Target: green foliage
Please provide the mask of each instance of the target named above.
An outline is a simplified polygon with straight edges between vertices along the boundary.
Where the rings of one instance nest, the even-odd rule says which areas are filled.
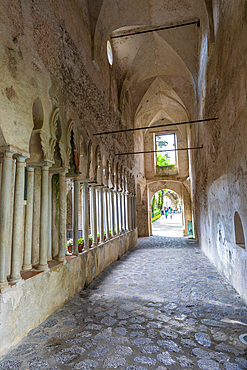
[[[155,196],[154,194],[152,201],[152,212],[154,212],[155,208]]]
[[[78,240],[78,245],[81,244],[85,243],[84,242],[84,239],[80,238]]]
[[[167,153],[163,154],[162,154],[159,152],[157,152],[156,155],[157,162],[157,166],[165,166],[170,165],[170,158],[168,154]]]

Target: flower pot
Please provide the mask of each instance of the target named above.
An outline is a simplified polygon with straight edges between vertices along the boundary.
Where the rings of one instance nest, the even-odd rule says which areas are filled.
[[[82,252],[82,251],[84,247],[84,243],[80,243],[79,245],[78,243],[78,251],[81,252]]]
[[[68,252],[71,253],[72,253],[73,249],[73,245],[69,245],[68,248]]]

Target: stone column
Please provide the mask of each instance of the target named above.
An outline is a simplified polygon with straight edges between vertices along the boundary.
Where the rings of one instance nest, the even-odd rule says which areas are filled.
[[[114,191],[113,189],[109,189],[109,191],[111,202],[111,210],[110,208],[111,216],[111,235],[114,236],[116,234],[114,230],[115,228],[115,213],[114,196]]]
[[[119,222],[120,234],[122,233],[123,227],[123,223],[122,219],[123,221],[122,212],[123,211],[122,204],[122,196],[120,192],[118,192],[119,208]]]
[[[121,194],[122,200],[122,204],[123,212],[122,216],[123,218],[123,229],[125,233],[126,231],[126,210],[125,197],[124,193]]]
[[[116,191],[114,191],[115,197],[115,202],[116,218],[116,235],[119,235],[119,209],[118,196],[118,192]]]
[[[129,213],[128,215],[129,215],[128,219],[129,229],[131,232],[132,228],[132,206],[131,199],[132,201],[132,196],[130,193],[128,196]]]
[[[85,181],[82,185],[82,199],[83,203],[82,207],[83,213],[83,227],[84,245],[84,249],[87,250],[89,249],[89,237],[88,239],[89,231],[89,218],[88,199],[88,193],[89,195],[88,188],[88,183],[86,182]]]
[[[25,159],[22,155],[17,157],[16,166],[15,191],[14,202],[13,228],[12,237],[12,242],[11,265],[11,271],[9,281],[12,284],[17,283],[21,278],[20,272],[22,264],[23,250],[23,225],[24,203],[24,191],[25,169]]]
[[[7,286],[6,261],[6,256],[8,244],[9,220],[10,209],[11,201],[11,189],[12,167],[12,153],[6,151],[2,160],[2,177],[1,186],[0,209],[0,288]]]
[[[99,227],[100,239],[100,243],[103,243],[104,241],[104,207],[103,190],[103,186],[98,186],[99,203]]]
[[[104,216],[105,223],[106,239],[107,241],[109,238],[109,216],[108,199],[108,188],[106,187],[103,188],[104,199],[104,203],[105,217]]]
[[[47,258],[48,236],[47,229],[48,231],[48,221],[49,199],[49,178],[48,180],[49,172],[49,166],[46,165],[42,167],[41,191],[41,204],[40,227],[40,242],[39,259],[39,263],[37,267],[38,270],[44,271],[48,269]]]
[[[24,255],[23,270],[28,270],[32,269],[31,254],[32,256],[32,241],[33,219],[33,206],[34,184],[34,168],[32,167],[27,167],[27,200],[26,207],[25,228],[24,249]]]
[[[59,251],[58,260],[61,261],[65,261],[66,259],[65,255],[66,251],[66,230],[67,204],[67,194],[66,173],[65,171],[60,173],[59,174]]]
[[[129,231],[129,210],[128,197],[128,193],[125,193],[124,197],[125,201],[125,210],[126,226],[126,231]]]
[[[78,255],[78,217],[79,199],[79,181],[76,179],[74,179],[74,183],[73,200],[73,249],[74,249],[73,253],[74,255]]]
[[[134,195],[131,196],[132,211],[132,230],[134,230]]]
[[[39,259],[40,237],[40,225],[41,203],[41,167],[39,167],[34,169],[34,197],[33,218],[33,223],[32,244],[32,264],[33,266],[38,264],[39,263]]]
[[[91,186],[91,198],[92,196],[91,203],[92,207],[91,211],[92,215],[91,219],[92,221],[92,232],[93,240],[92,247],[93,247],[97,246],[98,242],[97,237],[97,217],[96,200],[96,187],[94,184],[89,186]]]
[[[52,260],[52,177],[53,175],[54,174],[50,173],[49,174],[48,181],[49,179],[48,186],[48,204],[49,202],[48,209],[48,247],[47,260],[50,261]]]
[[[134,229],[136,229],[136,224],[137,226],[136,219],[136,196],[134,196]]]

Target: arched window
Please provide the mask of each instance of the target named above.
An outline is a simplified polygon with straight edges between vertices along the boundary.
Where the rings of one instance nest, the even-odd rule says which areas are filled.
[[[242,248],[246,249],[245,248],[245,241],[243,228],[241,220],[239,215],[238,212],[235,212],[234,219],[235,237],[235,243]]]

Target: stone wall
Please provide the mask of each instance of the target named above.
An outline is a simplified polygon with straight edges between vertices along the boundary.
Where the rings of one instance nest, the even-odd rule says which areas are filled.
[[[247,159],[246,154],[247,132],[246,78],[247,62],[246,58],[247,52],[247,46],[246,42],[247,34],[246,1],[239,0],[237,5],[231,1],[220,2],[216,0],[213,3],[213,16],[214,22],[212,31],[213,37],[208,43],[208,50],[207,57],[203,62],[202,69],[207,67],[207,72],[205,76],[203,97],[201,95],[199,114],[209,117],[219,117],[217,121],[200,125],[192,133],[194,145],[204,145],[204,150],[194,153],[193,188],[194,211],[196,226],[200,244],[205,252],[219,269],[226,276],[241,295],[247,300],[247,178]],[[236,232],[234,224],[235,211],[239,214],[245,236],[245,249],[236,244]]]
[[[0,319],[1,323],[0,330],[0,356],[5,354],[8,350],[19,342],[29,331],[37,326],[42,322],[53,312],[61,306],[71,297],[76,293],[88,285],[108,266],[113,262],[117,260],[137,243],[137,231],[136,230],[115,238],[103,244],[84,252],[77,257],[70,259],[64,264],[60,264],[45,272],[39,274],[14,286],[0,296]]]

